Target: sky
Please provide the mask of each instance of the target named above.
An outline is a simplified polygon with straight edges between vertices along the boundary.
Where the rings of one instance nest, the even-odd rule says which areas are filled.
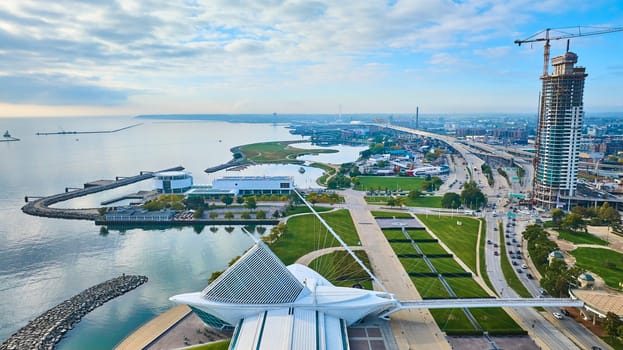
[[[0,117],[220,113],[339,113],[414,113],[418,105],[421,113],[536,113],[543,62],[543,42],[515,46],[515,39],[525,39],[545,29],[579,26],[623,27],[623,0],[513,0],[507,1],[465,0],[369,0],[309,1],[287,0],[182,0],[176,1],[160,0],[1,0],[0,5]],[[571,39],[570,49],[579,55],[578,65],[588,68],[584,100],[586,112],[623,112],[623,32]],[[566,40],[552,41],[552,57],[565,52]],[[577,29],[563,29],[563,33],[577,33]]]

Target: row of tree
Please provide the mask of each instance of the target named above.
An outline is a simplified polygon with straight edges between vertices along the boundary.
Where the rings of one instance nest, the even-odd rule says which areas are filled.
[[[487,198],[478,187],[474,181],[470,181],[465,183],[462,191],[460,195],[453,192],[448,192],[443,195],[441,202],[441,206],[444,208],[456,209],[461,206],[476,210],[484,207],[487,203]]]
[[[541,287],[548,291],[551,295],[563,297],[567,297],[570,284],[577,284],[577,277],[584,271],[579,268],[575,267],[570,267],[562,260],[557,259],[553,260],[551,264],[548,261],[549,254],[553,251],[558,250],[556,243],[548,239],[548,233],[541,227],[537,225],[529,225],[522,234],[528,243],[528,251],[533,262],[542,275],[542,279],[540,281]]]
[[[590,207],[590,208],[579,206],[573,207],[571,213],[565,213],[561,208],[556,208],[551,211],[552,222],[556,227],[576,231],[583,229],[585,230],[587,223],[593,225],[606,225],[612,228],[617,228],[620,224],[621,218],[619,213],[615,208],[610,206],[606,201],[599,207]]]

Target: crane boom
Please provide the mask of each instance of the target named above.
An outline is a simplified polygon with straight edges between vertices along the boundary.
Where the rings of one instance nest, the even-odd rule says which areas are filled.
[[[596,35],[609,33],[623,31],[623,27],[599,27],[577,26],[575,27],[553,28],[548,28],[529,37],[529,38],[522,40],[516,40],[513,42],[519,46],[525,43],[545,41],[544,50],[544,63],[543,76],[548,76],[548,70],[550,51],[550,40],[557,40]],[[562,34],[555,36],[550,36],[550,31],[555,31]],[[569,32],[568,29],[573,29],[573,32]]]

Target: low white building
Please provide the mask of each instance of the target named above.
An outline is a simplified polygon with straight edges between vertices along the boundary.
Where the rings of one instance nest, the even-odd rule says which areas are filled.
[[[285,176],[226,176],[226,177],[215,179],[212,186],[212,189],[219,190],[234,190],[238,196],[248,195],[275,194],[279,195],[284,194],[290,194],[295,187],[293,177]]]
[[[179,171],[168,171],[164,172],[156,173],[154,180],[156,189],[160,193],[184,193],[189,190],[190,190],[193,185],[193,179],[189,172]]]

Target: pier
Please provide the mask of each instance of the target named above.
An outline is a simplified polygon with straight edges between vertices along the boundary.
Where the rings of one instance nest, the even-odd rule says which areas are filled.
[[[97,208],[81,209],[69,209],[51,208],[50,206],[56,203],[83,196],[115,188],[141,181],[154,177],[154,172],[149,172],[141,171],[139,175],[124,178],[110,183],[97,186],[92,186],[82,189],[61,193],[46,197],[40,198],[31,202],[27,200],[31,198],[37,198],[34,196],[25,196],[25,199],[28,203],[21,208],[24,213],[36,216],[70,219],[89,220],[96,220],[100,215]],[[179,166],[173,168],[161,170],[157,172],[172,171],[180,171],[185,168]]]
[[[74,325],[80,321],[82,317],[111,299],[122,295],[140,286],[149,279],[145,276],[125,274],[89,288],[48,310],[19,330],[0,345],[0,350],[37,349],[53,349],[62,338],[65,333],[72,329]]]
[[[36,134],[37,136],[54,135],[65,135],[88,134],[97,134],[110,133],[114,133],[129,129],[138,126],[142,125],[144,123],[138,123],[129,126],[113,130],[95,131],[71,131],[49,132],[37,132]]]

